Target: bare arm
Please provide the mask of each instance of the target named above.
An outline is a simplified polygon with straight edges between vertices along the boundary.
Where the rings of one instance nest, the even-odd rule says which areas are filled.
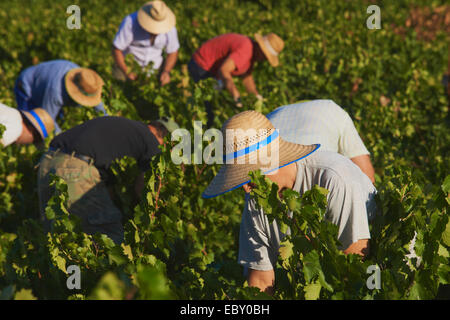
[[[115,62],[120,69],[126,74],[127,74],[127,67],[125,63],[125,59],[123,54],[122,51],[118,50],[117,48],[113,47],[112,52],[113,50],[113,57]]]
[[[235,85],[233,81],[231,73],[236,68],[235,64],[233,60],[229,58],[227,58],[220,67],[218,75],[223,81],[227,90],[231,93],[232,96],[235,101],[240,97],[240,94]]]
[[[163,71],[170,72],[174,67],[176,63],[178,55],[178,51],[168,54],[167,55],[165,62]]]
[[[351,158],[351,159],[369,178],[372,182],[373,183],[375,183],[375,172],[370,159],[370,156],[366,154],[367,155],[362,155]]]
[[[178,51],[177,51],[167,55],[163,69],[160,76],[160,81],[162,86],[170,82],[170,72],[174,67],[176,63],[178,55]]]
[[[365,257],[369,254],[370,250],[370,246],[369,239],[361,239],[353,243],[342,252],[345,254],[357,254],[361,256]]]
[[[255,94],[253,95],[258,96],[259,94],[256,88],[256,87],[252,73],[243,75],[242,80],[242,82],[246,89],[248,93]]]
[[[249,269],[248,272],[249,272],[248,277],[248,283],[250,287],[256,287],[270,295],[272,295],[274,290],[274,287],[275,275],[273,270],[265,271],[264,271]]]
[[[136,75],[133,73],[128,74],[128,69],[125,62],[125,58],[122,52],[118,49],[114,47],[113,48],[113,56],[114,60],[117,65],[131,81],[136,79]]]

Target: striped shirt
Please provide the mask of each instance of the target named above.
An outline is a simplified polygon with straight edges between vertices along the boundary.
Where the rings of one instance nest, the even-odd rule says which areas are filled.
[[[330,151],[337,152],[349,158],[351,158],[362,155],[370,154],[359,135],[348,113],[331,100],[310,100],[312,101],[303,102],[279,107],[266,116],[271,122],[280,132],[280,136],[285,140],[294,143],[306,145],[320,143],[321,145],[318,151]]]

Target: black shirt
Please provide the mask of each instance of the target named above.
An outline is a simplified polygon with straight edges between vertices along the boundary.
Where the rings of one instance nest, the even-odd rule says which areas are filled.
[[[94,164],[98,169],[103,179],[109,179],[108,170],[112,162],[125,156],[129,156],[135,158],[139,167],[144,171],[149,170],[149,161],[155,155],[162,151],[158,148],[159,144],[156,138],[145,124],[140,122],[121,117],[105,116],[90,120],[82,124],[72,128],[58,135],[51,141],[50,146],[53,149],[59,149],[66,153],[70,153],[74,152],[81,155],[88,156],[94,159]]]

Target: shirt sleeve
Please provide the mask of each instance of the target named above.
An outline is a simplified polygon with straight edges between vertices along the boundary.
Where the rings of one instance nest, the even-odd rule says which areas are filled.
[[[173,27],[167,34],[167,45],[165,49],[166,53],[170,54],[171,53],[177,52],[180,46],[177,33],[176,27]]]
[[[137,162],[138,166],[141,170],[141,171],[145,172],[149,170],[150,168],[150,159],[144,159]]]
[[[132,24],[132,20],[130,16],[126,16],[128,17],[125,17],[120,26],[118,31],[115,36],[113,43],[114,47],[122,51],[129,47],[133,39]]]
[[[362,155],[370,154],[363,142],[356,129],[352,120],[349,115],[345,112],[345,122],[338,141],[338,152],[349,158],[351,158]]]
[[[56,121],[54,122],[55,132],[57,134],[58,134],[62,132],[61,128],[60,127]]]
[[[16,101],[19,108],[17,109],[26,111],[30,110],[29,100],[30,100],[29,88],[28,79],[25,78],[22,73],[16,81],[16,83],[14,89],[14,93],[16,97]]]
[[[58,86],[51,85],[48,86],[43,94],[42,100],[42,104],[36,107],[44,108],[48,113],[54,121],[55,127],[55,133],[60,133],[61,129],[57,122],[58,117],[61,121],[63,118],[63,108],[64,103],[63,98],[62,88]]]
[[[264,271],[273,270],[278,254],[278,248],[275,248],[271,243],[271,232],[268,220],[262,209],[256,208],[256,201],[247,195],[244,212],[241,221],[239,239],[239,252],[238,263],[249,269]]]
[[[327,219],[338,226],[338,239],[342,246],[340,249],[344,250],[351,244],[362,239],[370,239],[370,234],[368,220],[368,208],[369,203],[373,202],[373,196],[369,193],[357,182],[353,180],[345,180],[334,174],[329,180],[329,184],[327,188],[330,192],[328,198]],[[349,172],[343,172],[346,176],[350,177],[353,175]]]
[[[249,61],[251,61],[253,53],[253,49],[252,45],[251,40],[247,39],[249,40],[243,42],[229,54],[228,58],[232,59],[235,64],[237,72],[243,72],[246,66],[249,66]]]
[[[141,156],[140,157],[136,159],[138,167],[144,172],[149,170],[150,168],[150,162],[153,157],[161,153],[161,149],[159,149],[159,144],[155,137],[151,140],[147,140],[145,149]]]
[[[49,90],[47,90],[43,97],[42,104],[41,106],[36,106],[42,108],[47,111],[55,122],[62,109],[62,97],[60,100],[56,95],[60,94],[55,91]]]
[[[105,116],[108,115],[104,107],[104,106],[103,102],[99,102],[101,103],[94,107],[94,108],[96,111],[103,112],[103,113]]]

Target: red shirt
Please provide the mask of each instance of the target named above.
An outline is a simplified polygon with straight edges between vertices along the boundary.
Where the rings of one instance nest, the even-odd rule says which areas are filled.
[[[194,53],[193,58],[200,67],[216,76],[221,65],[227,58],[231,58],[234,61],[236,68],[231,74],[235,76],[241,75],[251,70],[253,63],[253,45],[252,41],[249,37],[239,34],[233,33],[229,33],[212,38],[206,42]]]

